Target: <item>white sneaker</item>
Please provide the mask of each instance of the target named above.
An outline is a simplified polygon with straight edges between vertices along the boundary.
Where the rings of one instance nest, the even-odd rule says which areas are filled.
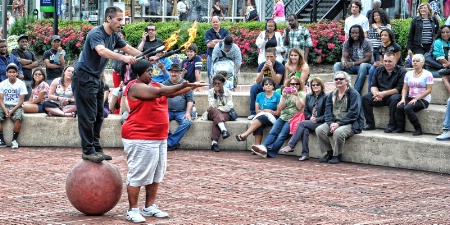
[[[435,138],[438,140],[446,140],[450,139],[450,131],[444,130],[444,132],[440,135]]]
[[[19,147],[19,146],[16,140],[13,140],[11,143],[11,148],[15,149]]]
[[[263,145],[252,145],[251,147],[252,151],[256,153],[258,155],[264,158],[268,157],[267,156],[267,148]]]
[[[163,211],[162,211],[157,208],[156,204],[154,204],[146,208],[144,206],[141,212],[143,216],[152,216],[160,218],[167,217],[169,216],[169,214]]]
[[[127,211],[126,218],[127,220],[131,220],[133,222],[137,223],[141,223],[146,221],[145,219],[140,213],[138,208],[132,208],[132,210],[131,211]]]
[[[246,118],[249,120],[251,120],[256,116],[254,115],[250,115]]]

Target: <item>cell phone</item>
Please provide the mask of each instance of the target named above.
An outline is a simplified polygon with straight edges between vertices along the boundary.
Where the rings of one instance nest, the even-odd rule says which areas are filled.
[[[266,34],[270,33],[269,32],[269,30],[266,30]]]
[[[147,27],[143,30],[147,33],[146,42],[150,42],[150,39],[148,33],[149,32]]]
[[[285,87],[285,91],[289,93],[292,92],[292,87]]]

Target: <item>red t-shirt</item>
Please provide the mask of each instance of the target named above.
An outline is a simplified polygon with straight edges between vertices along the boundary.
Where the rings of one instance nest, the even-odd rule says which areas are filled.
[[[135,84],[137,80],[134,80],[128,83],[124,91],[124,96],[126,96],[130,110],[128,119],[125,122],[122,127],[122,138],[134,140],[167,140],[169,130],[168,107],[168,102],[166,97],[164,96],[150,100],[136,100],[134,101],[129,98],[127,94],[130,87]],[[157,88],[160,88],[159,83],[151,82],[150,85]]]

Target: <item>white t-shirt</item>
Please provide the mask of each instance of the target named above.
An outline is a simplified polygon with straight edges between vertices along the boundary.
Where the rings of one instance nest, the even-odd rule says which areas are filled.
[[[4,104],[7,105],[16,105],[18,104],[20,99],[20,95],[24,95],[28,94],[27,89],[25,83],[21,80],[17,78],[16,77],[16,82],[13,84],[10,83],[9,79],[3,80],[0,84],[0,93],[4,95]]]
[[[354,16],[352,15],[348,17],[345,21],[345,23],[344,30],[347,35],[349,35],[350,28],[354,25],[360,25],[362,28],[364,32],[368,32],[369,28],[369,22],[367,18],[363,15],[361,14],[358,16]]]
[[[404,81],[408,86],[409,88],[408,96],[411,98],[415,98],[419,96],[426,91],[426,85],[429,84],[433,84],[433,77],[432,73],[424,69],[420,77],[416,78],[414,76],[414,71],[409,71],[405,74]],[[423,98],[425,100],[429,102],[431,102],[431,94],[428,94],[427,96]]]

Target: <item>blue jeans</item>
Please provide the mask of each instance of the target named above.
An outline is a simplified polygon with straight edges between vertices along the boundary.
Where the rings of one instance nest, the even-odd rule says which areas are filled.
[[[314,132],[315,130],[322,123],[313,123],[312,121],[308,120],[303,120],[305,121],[301,121],[297,129],[289,141],[288,144],[292,149],[296,147],[297,144],[301,139],[302,143],[302,156],[304,156],[308,157],[309,155],[309,135],[310,131]]]
[[[264,144],[268,149],[267,156],[270,157],[276,157],[277,154],[284,142],[289,138],[290,134],[289,135],[290,129],[290,125],[288,122],[278,118],[274,124],[267,137],[264,143]]]
[[[369,70],[368,79],[368,93],[372,92],[371,91],[371,86],[373,77],[375,72],[377,68],[377,67],[372,66]]]
[[[207,69],[208,81],[210,85],[212,82],[211,76],[212,66],[213,65],[212,62],[212,56],[208,55],[207,60]]]
[[[379,48],[373,48],[373,57],[374,61],[379,61],[380,59],[380,55]]]
[[[447,101],[447,106],[444,118],[443,127],[444,130],[450,130],[450,97]]]
[[[363,63],[359,65],[356,65],[350,68],[343,70],[343,66],[341,62],[338,62],[334,64],[334,68],[333,68],[335,73],[339,71],[344,71],[350,74],[357,74],[357,78],[354,87],[360,94],[364,85],[366,77],[367,77],[369,70],[372,65],[368,63]]]
[[[170,131],[167,141],[168,146],[172,147],[173,146],[179,143],[179,142],[184,135],[189,129],[191,125],[191,122],[185,118],[182,117],[184,117],[186,112],[185,111],[177,112],[170,112],[169,110],[169,121],[174,120],[176,120],[179,124],[179,125],[175,132],[171,133]]]

